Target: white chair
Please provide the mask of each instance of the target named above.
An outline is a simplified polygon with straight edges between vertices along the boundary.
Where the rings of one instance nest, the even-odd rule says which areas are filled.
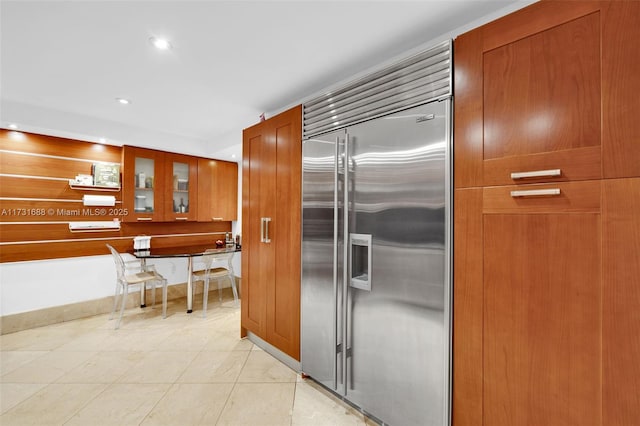
[[[118,303],[118,297],[122,289],[120,314],[114,329],[118,329],[125,309],[129,285],[140,285],[146,287],[146,282],[152,282],[153,286],[152,305],[155,305],[156,282],[161,282],[163,287],[163,306],[162,317],[166,319],[167,297],[167,280],[154,270],[153,266],[149,266],[143,271],[138,263],[138,272],[132,272],[131,269],[133,262],[125,262],[120,254],[110,245],[106,244],[113,256],[116,267],[117,277],[113,308],[109,319],[113,319],[114,314]]]
[[[232,265],[232,259],[235,252],[222,253],[214,249],[208,249],[202,257],[202,263],[204,263],[205,269],[199,270],[193,272],[193,281],[204,281],[203,298],[203,312],[202,316],[206,317],[209,287],[209,283],[211,279],[216,279],[218,283],[219,300],[222,301],[222,285],[221,280],[227,276],[230,280],[234,297],[234,303],[237,307],[238,298],[234,273]],[[212,267],[213,263],[226,262],[226,267]],[[195,295],[195,284],[192,289]]]

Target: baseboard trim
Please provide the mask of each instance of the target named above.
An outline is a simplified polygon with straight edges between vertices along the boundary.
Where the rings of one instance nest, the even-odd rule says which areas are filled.
[[[249,331],[247,333],[247,338],[253,343],[298,373],[302,372],[301,371],[301,363],[278,349],[261,338]]]
[[[20,331],[93,316],[110,313],[113,306],[114,296],[97,299],[26,312],[2,316],[0,318],[0,336]],[[186,297],[186,283],[180,283],[168,286],[168,300],[178,299]],[[138,291],[130,291],[127,302],[127,308],[133,308],[140,305],[140,295]],[[214,284],[209,293],[209,300],[218,300],[218,290]],[[145,296],[147,301],[151,300],[152,290],[147,290]],[[199,284],[196,288],[196,294],[202,294],[203,286]],[[222,287],[223,294],[231,293],[231,287]],[[161,303],[161,288],[156,296],[156,303]],[[236,276],[236,281],[239,293],[241,286],[241,279]]]

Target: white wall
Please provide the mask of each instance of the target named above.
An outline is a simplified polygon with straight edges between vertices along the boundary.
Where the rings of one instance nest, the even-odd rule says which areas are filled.
[[[116,277],[115,268],[111,255],[5,263],[0,264],[0,316],[32,311],[57,306],[103,298],[114,294]],[[187,279],[187,258],[176,258],[174,259],[154,259],[148,262],[155,265],[158,272],[168,279],[169,284],[185,283]],[[238,221],[232,223],[232,231],[234,236],[241,231],[242,195],[242,170],[239,166],[238,191]],[[236,276],[241,277],[241,253],[235,253],[232,264]],[[194,265],[197,269],[198,258],[194,258]],[[132,255],[124,255],[133,259]]]
[[[114,295],[116,274],[113,259],[110,255],[7,263],[0,264],[0,316],[8,315],[74,303],[92,300]],[[154,259],[148,263],[155,265],[157,271],[169,280],[169,284],[185,283],[187,279],[187,258],[175,258],[173,259]],[[234,272],[238,277],[240,273],[240,253],[236,253],[233,260]],[[125,256],[135,259],[132,255],[125,254]],[[193,265],[197,268],[197,257]]]

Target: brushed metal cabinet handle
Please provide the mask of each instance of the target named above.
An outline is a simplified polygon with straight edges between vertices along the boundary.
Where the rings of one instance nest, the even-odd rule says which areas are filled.
[[[153,218],[145,217],[140,217],[136,219],[139,221],[151,221],[152,219]]]
[[[180,221],[185,221],[189,219],[186,217],[176,217],[175,220]]]
[[[221,217],[212,217],[212,221],[223,221],[223,218]]]
[[[269,223],[271,222],[271,218],[267,217],[265,219],[264,217],[265,229],[265,236],[264,241],[265,243],[269,243],[271,242],[269,234]]]
[[[546,196],[554,196],[562,194],[560,188],[553,188],[551,189],[527,190],[519,190],[510,192],[511,197],[517,198],[518,197],[523,197]]]
[[[265,242],[264,229],[265,222],[265,218],[263,217],[259,220],[261,220],[260,229],[260,242]]]
[[[552,169],[548,170],[543,170],[523,172],[511,172],[511,179],[515,180],[522,179],[530,178],[549,177],[556,177],[561,176],[561,169]]]

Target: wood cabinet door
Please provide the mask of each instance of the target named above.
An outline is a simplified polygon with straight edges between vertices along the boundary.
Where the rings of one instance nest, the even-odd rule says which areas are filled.
[[[483,58],[484,154],[484,185],[514,183],[511,172],[529,172],[532,166],[536,170],[561,169],[558,179],[600,178],[601,113],[600,108],[601,93],[600,62],[600,21],[598,13],[593,13],[484,52]]]
[[[601,271],[601,245],[600,214],[492,214],[484,215],[483,265],[484,297],[483,373],[484,419],[475,423],[495,426],[530,425],[578,426],[601,425]]]
[[[301,221],[302,140],[301,125],[301,107],[297,107],[280,114],[269,121],[270,135],[277,151],[275,170],[276,191],[270,195],[274,201],[270,226],[270,234],[275,252],[275,279],[269,282],[267,293],[267,340],[294,359],[299,360],[300,344],[300,291]]]
[[[238,164],[233,162],[217,161],[214,172],[215,182],[212,182],[213,194],[211,209],[211,213],[214,220],[232,221],[237,220],[238,200]]]
[[[273,244],[265,242],[266,230],[264,221],[273,215],[274,196],[276,189],[275,168],[276,156],[276,147],[268,131],[269,127],[267,123],[261,123],[243,131],[243,214],[242,237],[243,253],[242,257],[241,320],[242,328],[247,330],[266,340],[266,320],[267,292],[271,289],[275,274],[274,260],[275,252]]]
[[[603,332],[602,340],[603,362],[603,425],[612,426],[621,426],[637,424],[640,418],[640,178],[606,179],[603,184],[602,210],[603,220]]]
[[[237,163],[201,158],[198,161],[198,199],[197,220],[200,222],[223,221],[232,221],[237,220],[238,178],[238,167]]]
[[[455,72],[456,187],[465,187],[558,181],[598,179],[602,177],[602,24],[601,2],[569,2],[549,1],[538,3],[462,35],[454,42]],[[536,177],[521,178],[511,173],[558,170],[559,174],[550,173]]]
[[[124,222],[160,222],[164,220],[165,186],[164,175],[165,171],[164,152],[128,146],[124,146],[122,152],[123,180],[122,184],[123,204],[128,213],[124,218]]]

